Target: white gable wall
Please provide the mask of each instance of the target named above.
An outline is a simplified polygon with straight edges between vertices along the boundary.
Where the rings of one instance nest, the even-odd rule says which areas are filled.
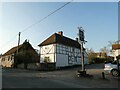
[[[54,55],[55,51],[55,45],[54,44],[50,44],[52,45],[41,46],[40,51],[40,55],[41,53],[40,58],[40,63],[44,63],[45,57],[49,57],[51,63],[57,62],[55,60],[55,53]]]
[[[41,55],[40,63],[44,63],[45,58],[48,57],[49,57],[50,62],[53,63],[54,63],[54,54],[47,54],[45,55]]]

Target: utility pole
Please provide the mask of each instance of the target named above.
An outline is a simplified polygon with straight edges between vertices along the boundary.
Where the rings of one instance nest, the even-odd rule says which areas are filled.
[[[21,32],[19,32],[18,37],[18,42],[17,51],[17,55],[18,53],[20,41],[20,36]],[[17,68],[17,61],[18,60],[14,59],[14,68]]]
[[[18,53],[19,46],[20,42],[20,38],[21,32],[19,32],[18,37],[18,42],[17,53]]]
[[[86,41],[83,39],[85,38],[84,33],[84,29],[83,31],[82,27],[78,27],[79,32],[78,35],[78,41],[81,47],[80,51],[81,49],[81,56],[82,66],[82,70],[80,71],[78,71],[79,76],[80,75],[84,75],[82,76],[86,75],[86,73],[84,63],[84,50],[83,45]]]

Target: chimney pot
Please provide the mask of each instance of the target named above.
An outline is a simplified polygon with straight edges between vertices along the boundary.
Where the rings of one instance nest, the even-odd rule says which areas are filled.
[[[63,32],[61,31],[59,31],[58,34],[62,36],[63,36]]]

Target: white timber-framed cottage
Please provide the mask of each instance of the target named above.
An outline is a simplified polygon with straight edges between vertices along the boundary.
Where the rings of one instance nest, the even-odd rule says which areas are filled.
[[[40,48],[40,64],[44,63],[48,62],[46,63],[51,63],[55,64],[55,68],[70,66],[77,65],[81,65],[82,61],[81,63],[81,53],[80,49],[81,45],[79,44],[77,40],[74,40],[67,37],[63,36],[63,32],[61,31],[62,32],[55,33],[48,38],[37,46],[41,47]],[[84,48],[84,64],[88,64],[88,55],[85,50]]]

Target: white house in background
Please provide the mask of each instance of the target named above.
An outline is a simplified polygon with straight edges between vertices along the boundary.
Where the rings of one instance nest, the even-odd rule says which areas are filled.
[[[80,65],[81,63],[81,54],[80,47],[81,47],[77,40],[74,40],[67,37],[63,36],[63,32],[61,31],[62,32],[55,33],[48,38],[40,44],[38,45],[40,48],[40,63],[46,63],[44,62],[50,63],[54,63],[56,68],[61,67],[76,65]],[[88,56],[84,48],[84,61],[85,59],[84,63],[87,64],[88,64]]]
[[[17,50],[17,46],[15,47],[14,47],[9,50],[4,54],[2,55],[1,60],[1,66],[4,67],[12,67],[12,66],[14,63],[14,54],[15,54]],[[21,45],[20,46],[21,48]]]
[[[117,59],[116,57],[120,55],[120,41],[118,41],[114,44],[112,44],[112,54],[114,58],[114,60],[118,60]]]

